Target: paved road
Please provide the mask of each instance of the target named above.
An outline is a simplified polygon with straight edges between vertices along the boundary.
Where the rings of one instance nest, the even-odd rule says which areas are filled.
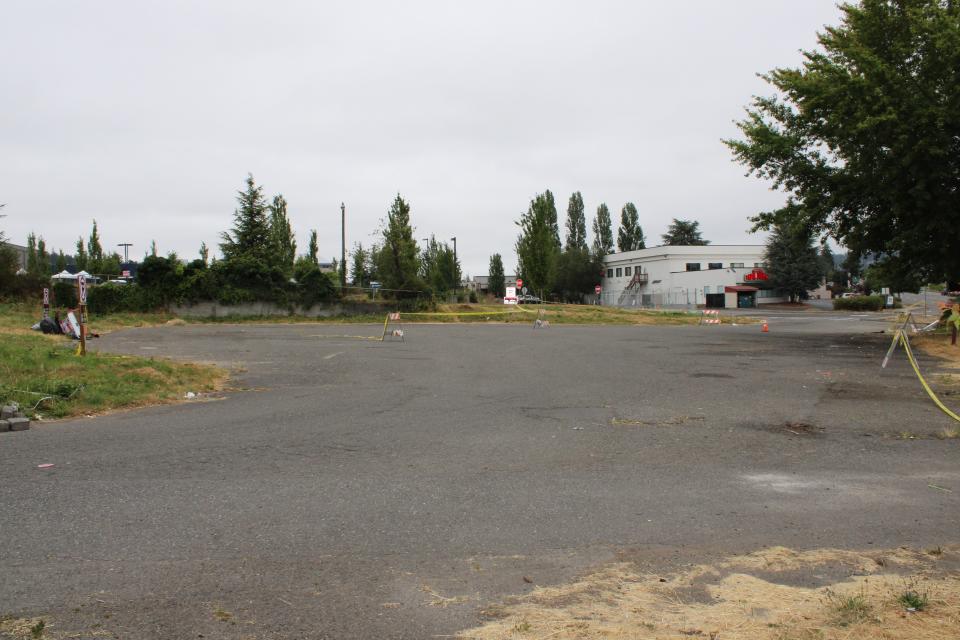
[[[105,337],[99,347],[118,352],[200,359],[241,367],[235,383],[248,390],[225,394],[225,398],[44,425],[25,433],[0,434],[0,613],[49,615],[60,632],[101,630],[138,638],[420,638],[449,634],[478,622],[483,605],[539,584],[566,580],[588,567],[617,558],[634,560],[654,569],[777,543],[799,548],[953,544],[960,524],[960,441],[895,438],[902,430],[925,436],[950,425],[925,397],[901,358],[884,372],[877,367],[887,344],[877,318],[777,317],[767,335],[756,327],[553,327],[540,331],[517,325],[408,326],[406,343],[378,343],[335,336],[378,333],[377,327],[319,325],[189,326],[124,331]]]

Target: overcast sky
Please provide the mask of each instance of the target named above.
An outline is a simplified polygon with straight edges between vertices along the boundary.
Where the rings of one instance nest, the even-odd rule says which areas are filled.
[[[486,274],[490,253],[501,252],[508,272],[515,266],[516,221],[535,194],[549,188],[555,194],[562,223],[570,193],[582,191],[590,224],[600,201],[609,204],[616,225],[623,202],[634,201],[649,245],[657,244],[672,217],[700,220],[705,237],[715,243],[763,242],[747,233],[749,214],[781,205],[785,198],[743,171],[719,140],[737,134],[733,124],[753,95],[771,93],[755,73],[800,63],[799,49],[815,47],[815,33],[840,17],[833,0],[513,2],[407,2],[69,1],[6,0],[0,30],[0,202],[7,202],[2,228],[20,245],[31,230],[69,253],[96,217],[106,248],[132,241],[134,257],[142,257],[153,238],[161,250],[193,259],[202,240],[213,247],[232,221],[236,193],[249,171],[270,195],[283,193],[303,252],[310,228],[318,228],[323,259],[340,255],[340,201],[346,202],[348,244],[369,243],[397,191],[410,202],[417,237],[456,238],[465,273]]]

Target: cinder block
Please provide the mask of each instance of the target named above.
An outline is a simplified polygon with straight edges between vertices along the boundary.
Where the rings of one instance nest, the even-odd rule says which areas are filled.
[[[0,420],[0,432],[5,432],[10,430],[10,426],[8,421],[6,420]]]
[[[30,427],[30,420],[26,418],[19,418],[15,417],[10,419],[7,421],[9,425],[11,431],[19,431],[28,430]]]
[[[6,420],[10,418],[16,417],[18,407],[14,405],[9,405],[7,406],[3,406],[0,410],[0,419]]]

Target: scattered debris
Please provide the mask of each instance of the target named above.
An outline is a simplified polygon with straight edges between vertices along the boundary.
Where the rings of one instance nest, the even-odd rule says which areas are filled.
[[[52,468],[56,465],[53,463],[42,463],[37,466],[38,469],[47,469]]]

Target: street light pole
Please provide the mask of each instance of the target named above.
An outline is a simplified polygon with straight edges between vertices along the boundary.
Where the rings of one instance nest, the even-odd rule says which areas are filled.
[[[124,263],[128,263],[129,262],[128,257],[128,251],[131,246],[133,246],[132,243],[118,243],[117,247],[123,247],[124,249]]]
[[[451,239],[453,243],[454,251],[454,271],[455,271],[454,275],[456,275],[457,265],[457,237],[452,237]],[[454,285],[459,289],[460,283],[458,282]]]

